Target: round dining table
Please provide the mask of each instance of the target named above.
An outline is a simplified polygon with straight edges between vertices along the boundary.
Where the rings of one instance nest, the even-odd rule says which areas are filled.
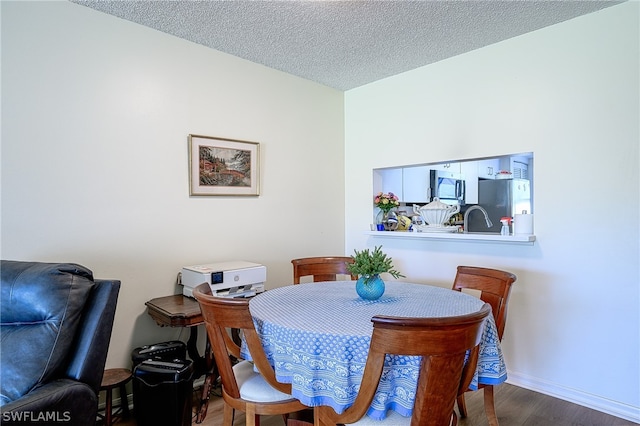
[[[394,281],[386,282],[386,291],[380,299],[373,301],[361,299],[355,292],[355,281],[333,281],[284,286],[261,293],[250,300],[250,310],[268,358],[274,367],[278,382],[292,383],[292,395],[307,406],[329,405],[340,413],[353,403],[358,392],[367,358],[373,328],[371,317],[378,315],[409,317],[442,317],[463,315],[478,311],[484,304],[478,297],[435,286]],[[375,397],[367,415],[375,419],[384,419],[388,410],[393,410],[404,416],[411,416],[415,397],[420,356],[388,356]],[[506,381],[506,369],[493,317],[489,316],[484,323],[477,369],[470,387],[476,390],[478,383],[495,385]],[[242,353],[246,360],[250,355],[244,347]]]

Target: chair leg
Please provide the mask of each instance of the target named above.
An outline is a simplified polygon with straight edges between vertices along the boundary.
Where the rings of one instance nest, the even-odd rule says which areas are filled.
[[[106,396],[105,417],[104,424],[107,426],[111,426],[113,421],[112,414],[113,407],[112,404],[112,390],[113,389],[109,388],[106,391]]]
[[[499,426],[497,416],[495,411],[494,398],[494,387],[490,385],[486,385],[484,388],[484,402],[486,415],[490,426]]]
[[[255,412],[255,408],[250,404],[246,404],[245,418],[246,418],[245,422],[246,426],[259,426],[259,416],[257,416]]]
[[[467,416],[466,402],[465,400],[464,393],[457,397],[457,401],[458,409],[460,413],[460,417],[462,418],[466,418]]]
[[[233,426],[233,417],[234,411],[232,407],[225,403],[224,405],[223,412],[223,426]]]
[[[120,397],[121,403],[120,403],[122,411],[122,418],[124,419],[128,419],[130,415],[127,392],[126,393],[126,388],[125,384],[121,384],[119,388],[120,388]]]

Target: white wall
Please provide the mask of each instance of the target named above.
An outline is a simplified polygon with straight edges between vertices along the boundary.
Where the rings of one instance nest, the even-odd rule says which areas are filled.
[[[503,346],[511,382],[639,421],[639,264],[638,3],[630,2],[347,92],[343,110],[343,94],[68,2],[2,2],[2,200],[1,257],[7,259],[78,262],[91,268],[97,277],[123,280],[108,364],[113,367],[127,365],[132,347],[179,336],[179,330],[158,328],[145,312],[144,301],[178,291],[173,281],[182,265],[237,258],[264,263],[268,268],[268,288],[289,281],[291,257],[341,253],[382,243],[410,280],[450,287],[458,263],[509,269],[517,274]],[[536,243],[532,246],[500,246],[479,243],[405,242],[369,238],[363,234],[371,220],[371,169],[378,167],[503,154],[533,150],[536,163]],[[188,197],[187,135],[193,133],[243,139],[262,143],[262,193],[259,197],[193,198]]]
[[[409,280],[450,287],[458,264],[504,268],[516,274],[503,346],[511,382],[640,422],[639,237],[639,59],[638,2],[629,2],[346,92],[345,98],[346,146],[346,227],[347,251],[381,244]],[[364,234],[372,219],[372,168],[480,157],[531,151],[535,154],[535,231],[538,241],[532,246],[500,245],[482,243],[414,241],[370,237]]]
[[[146,313],[145,300],[181,291],[174,283],[182,266],[225,260],[245,260],[266,264],[268,271],[267,288],[290,282],[292,274],[290,259],[298,256],[344,254],[344,154],[343,93],[68,2],[2,2],[2,259],[78,262],[92,269],[96,277],[123,280],[107,364],[111,367],[129,366],[131,350],[140,345],[179,337],[186,339],[188,332],[157,326]],[[253,141],[261,143],[261,195],[257,197],[189,197],[187,136],[191,133]]]

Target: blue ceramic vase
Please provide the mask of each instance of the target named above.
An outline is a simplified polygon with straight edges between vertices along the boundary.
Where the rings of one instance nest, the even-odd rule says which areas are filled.
[[[356,291],[359,296],[363,299],[368,300],[376,300],[380,298],[383,294],[385,290],[385,285],[383,281],[377,273],[373,275],[361,275],[356,283]]]

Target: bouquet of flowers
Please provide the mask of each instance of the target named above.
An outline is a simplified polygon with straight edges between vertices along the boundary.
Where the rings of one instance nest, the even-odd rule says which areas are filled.
[[[399,206],[399,200],[397,196],[391,192],[385,193],[379,192],[374,198],[374,202],[375,206],[380,208],[383,212],[388,213],[392,209]]]

